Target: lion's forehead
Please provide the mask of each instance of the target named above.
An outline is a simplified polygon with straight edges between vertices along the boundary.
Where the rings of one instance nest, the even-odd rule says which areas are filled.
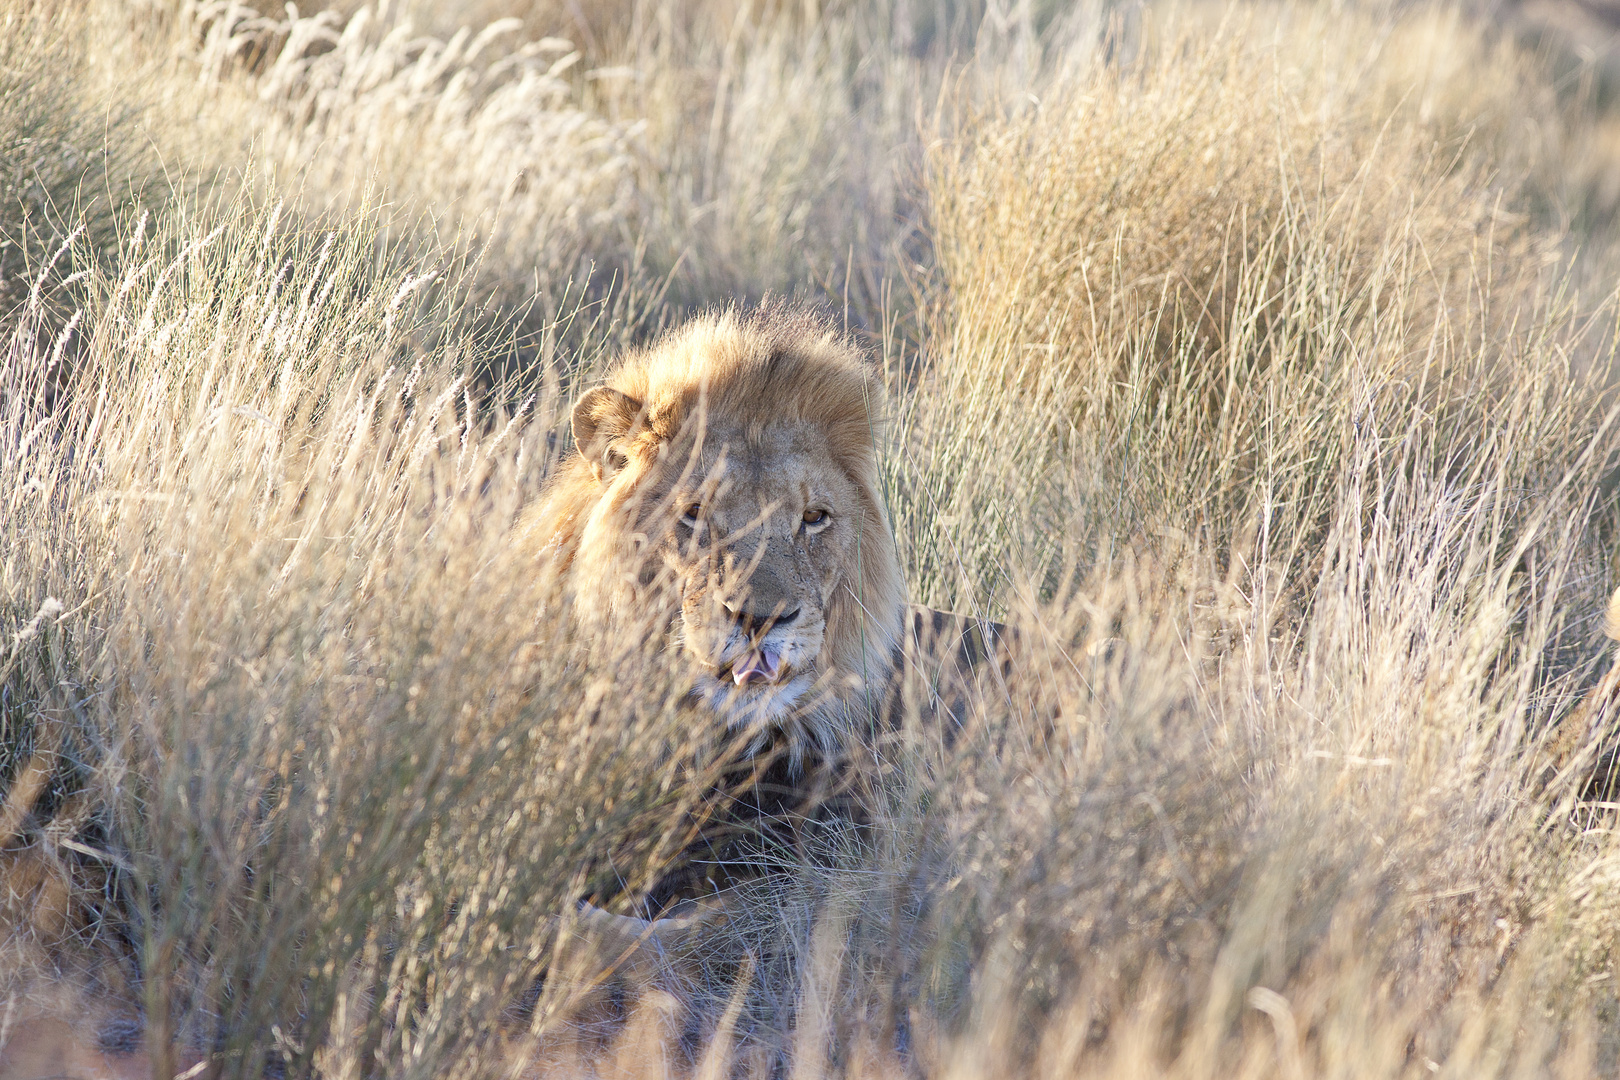
[[[763,473],[786,467],[812,468],[832,465],[828,434],[816,425],[807,422],[734,422],[716,425],[713,429],[703,429],[700,456],[708,463],[721,468],[738,471],[756,479]]]
[[[826,436],[811,425],[769,425],[757,431],[731,425],[706,435],[702,447],[673,447],[663,456],[664,476],[660,485],[670,496],[699,498],[714,527],[724,532],[746,530],[791,531],[810,502],[829,504],[823,508],[835,513],[855,498],[854,488],[829,451]]]

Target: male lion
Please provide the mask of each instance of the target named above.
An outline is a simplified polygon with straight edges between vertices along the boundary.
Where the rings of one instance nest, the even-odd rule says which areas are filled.
[[[807,312],[776,307],[745,314],[730,310],[702,315],[624,360],[602,385],[582,395],[572,413],[575,453],[560,465],[532,519],[543,550],[560,562],[586,607],[630,617],[663,602],[669,609],[668,640],[690,664],[693,719],[736,733],[749,749],[742,788],[716,793],[704,837],[646,898],[652,912],[676,899],[716,888],[749,862],[730,840],[764,834],[787,841],[829,790],[846,786],[838,776],[852,737],[895,706],[895,673],[922,653],[943,657],[932,674],[968,666],[985,654],[990,627],[923,609],[907,612],[894,540],[880,493],[877,451],[881,386],[861,353]]]

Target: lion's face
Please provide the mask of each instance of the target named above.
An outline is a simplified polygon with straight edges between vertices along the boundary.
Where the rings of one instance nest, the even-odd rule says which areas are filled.
[[[540,511],[550,540],[593,608],[616,618],[618,625],[660,627],[689,664],[694,698],[732,726],[793,723],[824,745],[839,740],[849,704],[887,677],[903,606],[902,578],[879,492],[874,401],[881,394],[859,353],[804,316],[722,314],[697,318],[646,352],[633,355],[602,385],[583,395],[572,413],[577,455],[563,464]]]
[[[826,651],[828,611],[839,591],[849,586],[843,569],[857,562],[863,512],[856,484],[835,465],[824,434],[811,424],[778,424],[755,430],[688,431],[673,440],[633,440],[621,449],[625,460],[606,480],[602,510],[585,524],[584,547],[599,551],[618,547],[617,558],[633,567],[634,589],[622,600],[642,609],[657,591],[679,608],[672,627],[674,641],[692,662],[696,695],[734,725],[773,720],[834,693],[848,677]]]

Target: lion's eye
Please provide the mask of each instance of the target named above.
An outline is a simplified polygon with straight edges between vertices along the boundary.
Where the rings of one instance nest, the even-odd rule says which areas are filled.
[[[683,511],[681,517],[682,522],[688,525],[695,526],[698,522],[702,507],[700,503],[691,503]]]
[[[821,509],[807,509],[803,515],[803,521],[805,525],[814,528],[826,524],[830,519],[829,513]]]

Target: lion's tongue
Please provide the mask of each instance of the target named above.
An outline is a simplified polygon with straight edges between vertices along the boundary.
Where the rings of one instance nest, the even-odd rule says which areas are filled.
[[[732,672],[735,683],[739,686],[755,682],[775,682],[780,672],[780,655],[777,650],[768,646],[763,646],[757,650],[750,652],[733,665]]]

